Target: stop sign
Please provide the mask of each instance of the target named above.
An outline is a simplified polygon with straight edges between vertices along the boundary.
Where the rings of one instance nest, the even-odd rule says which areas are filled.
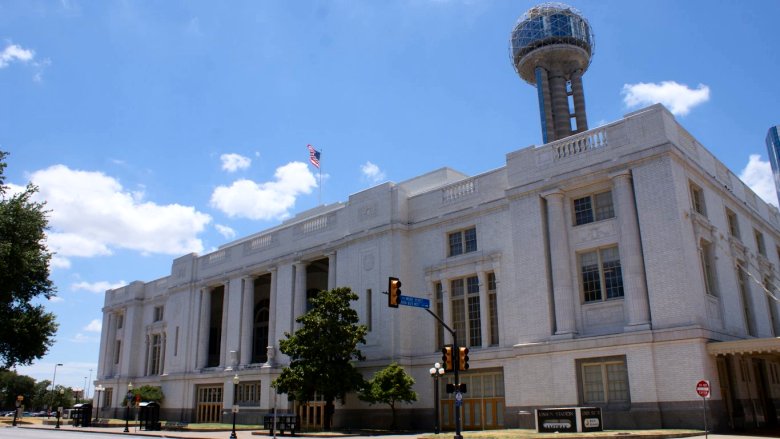
[[[702,380],[698,382],[696,386],[696,390],[699,396],[703,398],[708,398],[710,395],[710,385],[709,381],[705,380]]]

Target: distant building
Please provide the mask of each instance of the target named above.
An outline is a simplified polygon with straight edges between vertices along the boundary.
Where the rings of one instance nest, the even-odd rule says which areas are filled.
[[[549,143],[509,152],[501,168],[471,177],[445,167],[400,183],[386,183],[349,196],[346,201],[306,211],[274,227],[225,245],[206,255],[187,254],[172,261],[171,275],[148,282],[137,282],[106,292],[97,382],[106,388],[99,404],[103,415],[123,416],[119,407],[130,383],[163,387],[162,418],[190,422],[227,421],[232,405],[240,405],[239,421],[256,423],[273,407],[299,412],[305,425],[321,423],[321,401],[293,402],[275,395],[270,384],[289,360],[278,351],[279,340],[296,329],[295,318],[306,312],[310,298],[325,289],[348,285],[361,297],[354,305],[369,331],[360,368],[366,376],[395,360],[415,377],[419,401],[401,410],[401,423],[409,428],[432,428],[434,408],[430,367],[441,359],[441,347],[453,340],[427,313],[413,307],[388,308],[384,292],[390,275],[402,279],[404,293],[430,299],[432,310],[457,331],[459,341],[470,348],[470,369],[460,376],[468,389],[462,404],[465,429],[532,426],[532,419],[518,413],[544,407],[599,406],[607,428],[702,427],[701,402],[694,386],[703,378],[711,381],[710,425],[741,427],[776,423],[780,396],[780,316],[776,285],[780,276],[780,212],[763,201],[677,122],[662,105],[653,105],[598,128],[576,132]],[[380,427],[389,425],[389,409],[366,405],[351,395],[336,409],[336,426]],[[441,421],[445,428],[453,428],[455,400],[443,391],[449,374],[442,383]],[[234,393],[232,377],[237,374],[241,380]]]
[[[767,134],[766,141],[767,148],[769,159],[770,161],[778,199],[780,200],[780,132],[779,134],[780,126],[774,126],[769,129]]]

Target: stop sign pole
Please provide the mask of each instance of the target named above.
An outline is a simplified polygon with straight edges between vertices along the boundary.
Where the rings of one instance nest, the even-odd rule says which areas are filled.
[[[703,399],[703,411],[704,425],[705,439],[706,439],[708,434],[706,400],[710,397],[711,391],[710,382],[707,380],[700,380],[696,385],[696,391],[699,396]]]

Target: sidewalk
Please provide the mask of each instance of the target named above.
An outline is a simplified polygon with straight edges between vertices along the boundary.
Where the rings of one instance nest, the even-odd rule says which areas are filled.
[[[150,431],[140,430],[134,427],[130,427],[128,433],[124,433],[124,427],[74,427],[70,425],[61,425],[60,431],[70,431],[84,433],[93,433],[112,434],[128,436],[192,439],[229,439],[232,430],[200,431]],[[289,435],[289,432],[282,435],[277,434],[277,438],[283,439],[307,437],[326,438],[355,438],[360,436],[357,434],[350,434],[335,432],[328,433],[299,433],[294,436]],[[267,430],[241,430],[237,429],[236,432],[238,439],[258,439],[273,438],[268,435]],[[54,426],[46,425],[22,425],[17,428],[48,430],[54,430]],[[419,435],[415,434],[402,435],[391,435],[395,438],[414,438]]]

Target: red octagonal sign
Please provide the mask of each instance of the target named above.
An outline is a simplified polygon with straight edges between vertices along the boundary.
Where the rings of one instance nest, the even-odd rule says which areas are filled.
[[[703,398],[708,398],[710,395],[710,385],[709,381],[705,380],[702,380],[698,382],[696,386],[696,390],[699,396]]]

